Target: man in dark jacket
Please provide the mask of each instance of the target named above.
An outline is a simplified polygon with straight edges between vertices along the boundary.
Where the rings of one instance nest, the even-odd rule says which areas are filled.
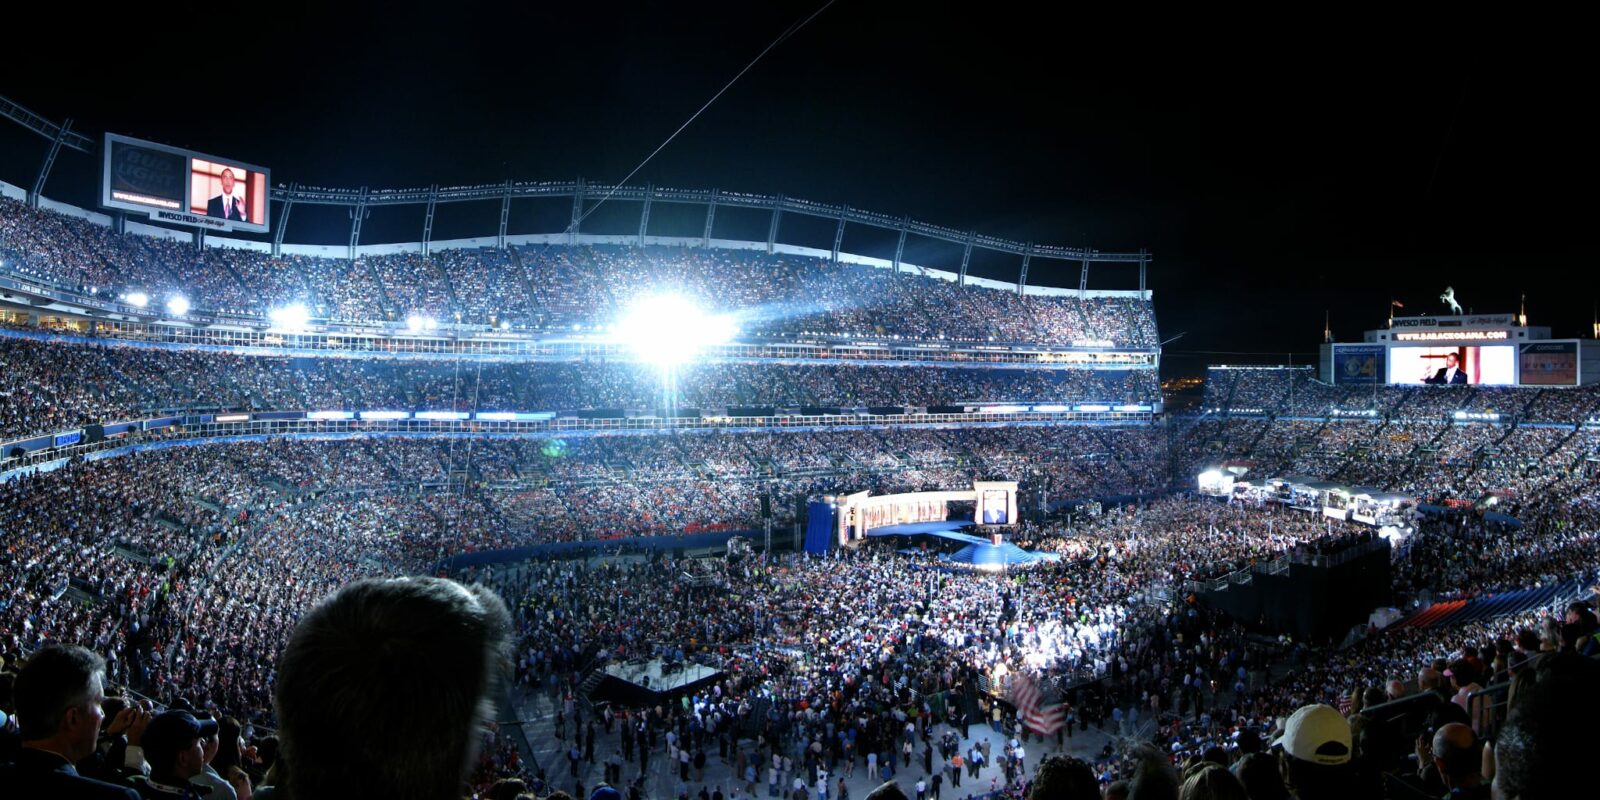
[[[13,763],[0,766],[0,786],[7,797],[106,800],[134,800],[139,796],[132,789],[79,776],[73,764],[94,753],[103,715],[105,661],[95,653],[80,647],[47,646],[36,653],[26,663],[14,682],[22,746]]]

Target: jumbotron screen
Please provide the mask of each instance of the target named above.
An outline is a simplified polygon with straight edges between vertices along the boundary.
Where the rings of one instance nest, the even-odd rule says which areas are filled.
[[[101,207],[146,214],[153,220],[223,231],[268,232],[270,171],[266,168],[137,139],[108,133],[105,140]]]
[[[1395,347],[1389,350],[1389,383],[1419,385],[1516,385],[1516,360],[1515,347],[1510,345],[1492,346]]]

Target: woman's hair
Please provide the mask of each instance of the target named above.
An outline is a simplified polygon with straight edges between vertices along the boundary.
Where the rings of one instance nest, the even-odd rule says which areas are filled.
[[[1350,690],[1349,694],[1351,713],[1358,713],[1364,706],[1365,694],[1364,687],[1358,686]]]
[[[1288,800],[1289,794],[1283,781],[1277,757],[1267,753],[1253,753],[1245,757],[1238,766],[1238,777],[1251,800]]]
[[[1140,745],[1130,755],[1137,760],[1130,783],[1130,800],[1167,800],[1178,796],[1180,782],[1174,769],[1162,754],[1149,745]]]
[[[1245,788],[1235,776],[1224,767],[1213,762],[1202,762],[1185,771],[1179,794],[1179,800],[1253,800]]]
[[[219,745],[218,750],[212,762],[212,767],[220,774],[226,774],[229,767],[242,766],[242,755],[239,750],[238,742],[242,732],[242,727],[237,719],[230,717],[225,717],[219,721]]]
[[[1531,691],[1536,684],[1538,675],[1537,670],[1526,667],[1517,671],[1512,677],[1507,693],[1507,714],[1515,710]]]

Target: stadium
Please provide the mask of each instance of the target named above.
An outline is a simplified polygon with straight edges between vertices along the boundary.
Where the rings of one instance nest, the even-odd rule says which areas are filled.
[[[92,132],[0,96],[2,123],[45,149],[34,175],[0,175],[0,780],[42,796],[334,796],[661,798],[1038,797],[1365,797],[1542,795],[1528,772],[1564,757],[1556,706],[1593,709],[1600,510],[1600,348],[1507,313],[1391,317],[1356,343],[1325,338],[1318,366],[1207,365],[1197,408],[1173,408],[1160,380],[1174,332],[1156,318],[1158,252],[1029,241],[787,195],[576,179],[319,189],[314,173],[274,182],[271,166],[109,130]],[[57,159],[91,165],[94,202],[52,198]],[[346,220],[344,245],[290,233],[307,212]],[[373,212],[421,222],[399,239],[363,240]],[[467,233],[436,238],[437,216]]]

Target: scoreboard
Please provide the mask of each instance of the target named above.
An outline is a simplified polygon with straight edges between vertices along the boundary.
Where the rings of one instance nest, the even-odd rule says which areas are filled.
[[[1327,343],[1322,346],[1322,375],[1325,382],[1340,386],[1416,385],[1521,386],[1553,387],[1587,385],[1600,382],[1600,349],[1593,340],[1550,339],[1550,328],[1521,325],[1512,314],[1395,318],[1392,327],[1366,332],[1362,343]]]
[[[100,205],[104,208],[143,214],[157,221],[221,231],[268,232],[270,171],[263,167],[134,138],[108,133],[105,139]]]

